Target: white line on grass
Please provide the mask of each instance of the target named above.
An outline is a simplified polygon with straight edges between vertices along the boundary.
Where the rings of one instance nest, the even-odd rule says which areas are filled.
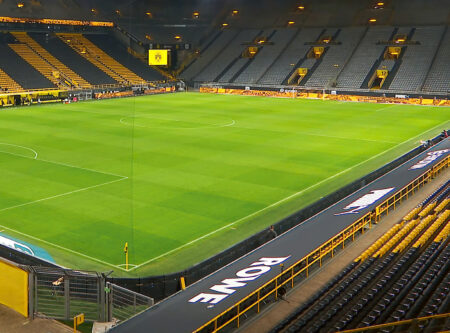
[[[337,136],[321,134],[316,134],[304,132],[297,132],[297,133],[306,135],[322,137],[333,138],[347,140],[358,141],[377,142],[385,143],[396,144],[397,142],[381,140],[375,140],[360,138],[350,138]]]
[[[106,265],[120,269],[125,271],[126,270],[120,267],[104,261],[81,253],[64,247],[30,235],[16,230],[2,225],[0,227],[4,228],[13,232],[27,237],[38,241],[57,248],[66,251],[86,258]],[[95,188],[128,179],[128,177],[123,177],[123,178],[95,185],[72,191],[33,201],[13,206],[0,209],[0,213],[1,212],[25,206],[56,198],[61,197]]]
[[[348,172],[355,168],[392,150],[421,136],[447,123],[448,121],[442,123],[415,136],[388,149],[361,162],[338,173],[320,181],[319,182],[297,192],[274,203],[248,215],[226,225],[178,247],[164,253],[158,256],[148,260],[134,267],[129,270],[130,271],[137,269],[142,266],[143,266],[168,255],[172,253],[195,243],[199,241],[225,229],[269,209],[277,206],[284,202],[289,200],[336,177]]]
[[[32,153],[33,151],[34,155],[33,159],[37,159],[38,155],[38,154],[35,150],[25,146],[21,146],[19,145],[6,143],[0,142],[0,145],[2,145],[16,147],[31,151]],[[30,157],[23,155],[15,154],[7,152],[5,152],[1,151],[1,152],[9,154],[11,154],[28,158],[30,158]]]
[[[84,254],[64,247],[47,241],[27,234],[5,226],[1,225],[0,226],[0,227],[4,228],[14,233],[16,233],[26,237],[37,241],[48,245],[68,252],[97,262],[108,266],[120,269],[124,271],[126,270],[118,266],[101,260]]]
[[[94,185],[87,187],[71,191],[56,195],[36,200],[16,205],[0,209],[0,213],[1,212],[21,207],[45,201],[52,199],[61,197],[76,193],[82,192],[91,189],[110,184],[118,182],[129,178],[127,177],[122,177],[124,178],[117,179],[112,181],[106,182],[100,184]]]
[[[9,152],[0,151],[0,153],[8,154],[11,155],[35,160],[53,164],[83,170],[102,174],[123,178],[128,178],[125,176],[116,174],[108,172],[101,171],[87,168],[76,166],[60,162],[52,161],[39,158],[38,160],[37,155],[33,158],[28,156],[17,154]]]

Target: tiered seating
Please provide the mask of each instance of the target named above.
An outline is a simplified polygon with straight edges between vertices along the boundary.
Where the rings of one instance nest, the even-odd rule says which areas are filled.
[[[289,45],[267,71],[258,82],[260,84],[268,84],[279,85],[283,83],[283,82],[296,67],[304,67],[304,65],[296,66],[299,62],[299,61],[305,57],[311,46],[309,45],[305,45],[306,42],[312,42],[317,40],[322,32],[322,29],[314,28],[303,28],[296,36]]]
[[[0,94],[3,90],[3,92],[20,92],[25,90],[6,73],[1,69],[0,70]]]
[[[225,49],[221,51],[209,65],[203,69],[201,73],[194,78],[195,81],[212,81],[216,80],[219,75],[235,60],[240,57],[245,48],[242,44],[246,42],[251,42],[260,34],[260,30],[243,30],[231,41]],[[227,80],[219,82],[228,82],[238,71],[243,66],[238,66],[237,70],[233,69],[233,75],[227,75]],[[248,59],[240,59],[239,64],[243,64],[242,65],[248,61]]]
[[[391,90],[395,90],[416,91],[420,90],[423,84],[431,65],[432,60],[440,41],[444,28],[442,27],[420,27],[416,29],[412,39],[421,43],[417,45],[408,45],[402,58],[402,62],[389,88]]]
[[[402,222],[395,225],[328,284],[289,317],[274,328],[271,332],[332,332],[405,319],[415,318],[420,315],[443,313],[449,288],[443,288],[448,278],[450,246],[446,240],[450,232],[449,223],[450,210],[442,208],[441,203],[447,199],[448,184],[445,184],[422,204],[420,209],[416,208],[405,216]],[[437,207],[440,207],[440,213],[436,214]],[[423,218],[413,219],[420,214]],[[392,332],[389,328],[383,332]],[[428,210],[428,214],[420,213]]]
[[[385,49],[385,45],[377,45],[376,43],[381,40],[388,40],[392,34],[393,28],[391,27],[371,27],[362,40],[348,64],[347,64],[338,78],[337,87],[350,88],[356,89],[360,88],[369,71]]]
[[[139,73],[140,77],[147,81],[155,81],[164,80],[167,78],[162,75],[154,69],[147,64],[131,55],[122,44],[115,39],[108,35],[95,35],[86,35],[85,37],[102,50],[110,56],[119,63],[125,65],[126,69],[127,68],[134,73]]]
[[[191,80],[196,76],[217,57],[218,57],[222,50],[224,50],[233,38],[235,38],[238,33],[236,30],[229,29],[221,32],[216,38],[211,41],[207,42],[204,47],[201,51],[199,57],[189,66],[182,72],[181,77],[186,80]]]
[[[128,84],[130,83],[135,84],[140,84],[145,83],[145,80],[137,75],[115,60],[82,35],[80,34],[65,34],[58,34],[58,36],[80,54],[103,71],[119,83]]]
[[[57,59],[46,50],[38,43],[34,40],[25,32],[12,32],[11,34],[19,41],[25,44],[29,47],[41,57],[58,71],[63,74],[71,83],[75,87],[88,88],[92,86],[88,82]]]
[[[56,86],[60,86],[61,84],[59,78],[53,73],[57,70],[35,52],[27,45],[22,43],[17,44],[9,44],[10,47],[20,56],[49,80]]]
[[[335,79],[351,55],[354,49],[357,45],[364,30],[365,29],[361,27],[342,28],[336,39],[343,44],[337,45],[331,45],[328,50],[324,55],[322,61],[305,84],[306,87],[318,87],[322,88],[330,85],[331,81]]]
[[[116,81],[79,54],[53,34],[29,33],[30,36],[37,42],[42,45],[55,57],[82,77],[92,85],[115,84]]]
[[[262,48],[258,53],[255,58],[251,63],[239,76],[235,81],[237,83],[249,83],[253,84],[257,82],[279,55],[287,45],[292,39],[297,31],[293,29],[278,29],[275,33],[268,41],[273,43],[273,45],[267,45]]]
[[[55,85],[44,76],[15,52],[6,44],[12,41],[12,36],[10,40],[0,41],[0,68],[22,87],[28,89],[55,88]]]
[[[447,27],[445,35],[443,39],[440,44],[440,47],[436,55],[436,57],[425,81],[423,88],[424,91],[437,92],[450,92],[450,67],[448,64],[448,59],[450,59],[450,29]]]

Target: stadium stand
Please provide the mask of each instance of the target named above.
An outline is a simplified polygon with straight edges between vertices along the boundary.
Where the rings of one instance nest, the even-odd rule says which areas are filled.
[[[108,55],[134,73],[139,73],[140,77],[147,81],[155,81],[167,79],[165,77],[151,67],[148,66],[145,62],[134,57],[119,43],[112,37],[108,35],[104,35],[93,34],[84,36],[102,50],[105,54],[108,53]],[[130,79],[131,81],[132,77],[131,75]]]
[[[363,39],[356,50],[353,56],[342,71],[337,80],[337,87],[357,89],[361,87],[366,77],[373,72],[372,68],[377,66],[377,62],[385,49],[385,46],[377,44],[378,41],[383,40],[389,40],[393,32],[393,27],[370,27]]]
[[[226,48],[222,50],[218,56],[213,59],[211,63],[204,68],[199,75],[194,78],[195,81],[215,81],[218,79],[219,82],[229,82],[238,71],[249,59],[241,58],[240,57],[245,48],[242,44],[251,42],[262,33],[260,30],[251,29],[242,31],[228,44]]]
[[[0,43],[0,51],[2,55],[0,58],[0,67],[10,77],[22,87],[25,89],[55,88],[56,86],[36,69],[16,53],[11,47],[12,43],[11,36],[3,36],[4,38]]]
[[[107,54],[88,39],[81,34],[71,34],[63,33],[58,35],[61,39],[93,64],[110,76],[119,83],[128,84],[126,83],[139,84],[145,82],[145,80],[131,71]]]
[[[424,82],[426,76],[430,68],[432,60],[441,39],[444,28],[440,26],[436,27],[419,27],[415,29],[412,38],[420,43],[416,45],[408,45],[402,58],[402,62],[389,88],[392,90],[397,90],[416,91],[420,90]]]
[[[281,84],[288,79],[293,70],[301,65],[304,67],[308,67],[302,62],[305,58],[310,46],[305,44],[306,42],[310,42],[318,40],[319,36],[323,33],[323,29],[315,28],[305,28],[300,30],[292,41],[288,45],[286,49],[285,49],[261,78],[257,83],[264,84]]]
[[[191,80],[197,75],[225,49],[231,41],[239,32],[233,29],[226,29],[228,30],[221,31],[213,36],[211,40],[208,40],[205,44],[205,46],[201,49],[200,54],[180,75],[183,79]]]
[[[291,41],[297,31],[293,29],[278,29],[268,41],[269,43],[265,43],[246,69],[239,75],[235,81],[237,83],[249,83],[254,84],[261,78],[275,60]]]
[[[448,241],[450,211],[448,207],[449,182],[447,182],[404,217],[402,221],[396,224],[312,297],[290,316],[276,326],[271,332],[332,332],[413,318],[446,312],[444,304],[448,294],[448,275],[450,248]],[[381,332],[392,332],[393,328],[386,328]],[[434,323],[433,328],[438,328]]]
[[[349,59],[364,32],[364,28],[360,27],[351,27],[349,28],[344,28],[337,30],[335,34],[333,35],[327,31],[326,34],[332,36],[334,40],[338,41],[342,44],[336,45],[331,45],[326,53],[324,54],[321,62],[313,72],[309,79],[305,83],[305,87],[325,87],[333,85],[333,81],[335,81],[338,75]]]
[[[436,54],[434,61],[426,79],[423,88],[424,91],[435,92],[444,92],[448,93],[450,90],[450,80],[448,79],[450,76],[450,66],[448,66],[448,59],[450,59],[450,31],[447,25],[445,29],[445,34],[443,34],[443,38],[439,44],[440,46]]]
[[[117,83],[113,79],[73,50],[73,49],[63,42],[56,36],[52,33],[28,33],[32,38],[46,49],[50,53],[68,67],[92,85],[111,84]]]
[[[25,90],[6,73],[2,70],[0,68],[0,91],[11,92],[20,92]]]
[[[28,46],[35,54],[41,58],[52,67],[53,72],[57,71],[65,76],[73,87],[89,88],[90,84],[85,80],[62,63],[41,46],[41,45],[34,40],[25,32],[14,32],[10,33],[20,42]],[[36,61],[37,59],[34,57],[29,57],[30,61],[35,58],[35,62],[39,67],[35,68],[40,68],[44,71],[47,78],[55,77],[51,72],[51,76],[47,76],[49,74],[45,68],[47,68],[46,64],[38,65],[41,61]],[[54,82],[57,84],[59,82]]]

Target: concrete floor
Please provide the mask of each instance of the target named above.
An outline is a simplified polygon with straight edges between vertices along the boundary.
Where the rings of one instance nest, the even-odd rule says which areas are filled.
[[[299,284],[285,296],[285,300],[281,300],[269,306],[265,309],[259,315],[245,323],[237,332],[244,333],[261,333],[268,332],[279,322],[285,318],[303,303],[343,269],[395,224],[399,222],[406,214],[447,181],[450,177],[450,171],[448,169],[438,175],[434,180],[423,187],[414,195],[399,205],[396,210],[390,212],[388,216],[383,217],[379,223],[363,235],[359,236],[355,242],[351,243],[342,251],[331,260],[327,261],[320,269],[311,274],[309,278]]]
[[[38,318],[31,320],[27,318],[5,306],[0,304],[0,333],[68,333],[73,332],[73,328],[71,328],[55,320]]]

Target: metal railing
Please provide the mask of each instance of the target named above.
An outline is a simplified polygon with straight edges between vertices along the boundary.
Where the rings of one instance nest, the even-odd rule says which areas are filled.
[[[354,329],[336,332],[339,333],[353,333],[371,331],[386,328],[392,328],[404,326],[410,326],[404,328],[408,328],[408,332],[421,332],[420,324],[426,324],[429,322],[427,321],[442,319],[450,318],[450,313],[446,313],[444,314],[440,314],[417,318],[388,323]]]
[[[137,293],[108,282],[105,275],[94,272],[86,272],[55,268],[35,267],[24,267],[29,273],[29,312],[32,317],[36,316],[64,320],[70,320],[78,314],[83,313],[87,321],[123,321],[150,307],[154,302],[152,298]]]
[[[126,320],[152,306],[154,302],[152,298],[142,295],[119,286],[111,283],[107,283],[107,302],[109,305],[109,313],[108,317],[120,321]]]
[[[372,223],[377,223],[380,219],[381,215],[387,215],[391,209],[395,209],[396,205],[413,194],[422,186],[431,180],[437,174],[446,168],[450,166],[450,158],[448,155],[445,159],[436,165],[430,170],[420,176],[405,186],[399,191],[376,207],[375,211],[367,213],[344,230],[324,243],[319,247],[291,266],[285,269],[281,268],[280,274],[238,302],[194,331],[195,332],[216,332],[227,329],[239,328],[242,320],[246,318],[251,314],[259,313],[262,306],[277,300],[286,293],[288,288],[293,288],[295,284],[307,278],[312,270],[320,268],[324,261],[333,258],[337,251],[344,249],[346,244],[355,240],[356,237],[372,227]]]

